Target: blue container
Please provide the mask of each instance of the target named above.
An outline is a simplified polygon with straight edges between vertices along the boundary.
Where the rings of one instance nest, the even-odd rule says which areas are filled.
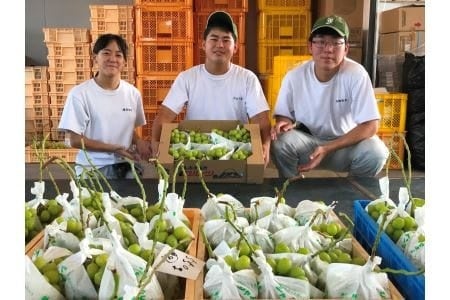
[[[368,200],[355,200],[353,205],[354,209],[354,221],[355,225],[353,234],[355,237],[370,255],[378,229],[378,225],[369,215],[364,208],[371,202]],[[401,269],[414,272],[418,270],[397,245],[390,239],[384,232],[381,236],[380,242],[376,251],[376,255],[382,257],[381,268],[391,268],[397,270]],[[400,292],[406,299],[415,300],[420,300],[425,299],[425,275],[420,275],[410,276],[388,273],[388,277],[394,284]]]

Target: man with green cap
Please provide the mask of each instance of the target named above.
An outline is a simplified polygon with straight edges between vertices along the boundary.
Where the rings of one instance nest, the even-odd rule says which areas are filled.
[[[308,42],[308,47],[313,59],[290,70],[283,78],[274,110],[276,122],[271,131],[271,157],[282,177],[293,178],[313,169],[324,169],[340,172],[348,172],[348,176],[374,177],[381,171],[390,152],[376,134],[380,117],[370,77],[362,65],[346,57],[349,49],[348,39],[350,31],[345,20],[337,15],[319,18],[313,25]]]
[[[206,57],[204,64],[200,64],[182,72],[177,77],[163,102],[153,123],[152,130],[152,148],[153,156],[157,156],[158,147],[162,124],[166,122],[172,122],[186,105],[186,120],[239,120],[243,123],[254,123],[259,124],[263,147],[263,155],[267,166],[269,160],[270,134],[269,107],[258,78],[253,72],[231,62],[232,56],[237,50],[237,45],[238,34],[236,26],[232,18],[226,11],[215,11],[208,18],[206,27],[204,31],[202,47]]]

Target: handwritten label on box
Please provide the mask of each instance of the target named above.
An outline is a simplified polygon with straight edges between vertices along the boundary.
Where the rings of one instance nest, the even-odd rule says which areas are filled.
[[[181,251],[175,249],[171,251],[170,247],[167,246],[161,250],[153,265],[155,268],[170,250],[171,252],[163,262],[158,266],[157,271],[181,277],[195,280],[203,268],[205,263],[197,258],[189,255]]]

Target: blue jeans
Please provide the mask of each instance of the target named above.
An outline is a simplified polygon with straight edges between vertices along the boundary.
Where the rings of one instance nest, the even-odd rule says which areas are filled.
[[[389,155],[389,150],[381,140],[375,135],[352,146],[341,149],[327,155],[321,162],[317,168],[331,170],[337,172],[349,172],[348,176],[369,177],[374,177],[381,171]],[[293,129],[278,136],[277,140],[271,142],[271,158],[281,175],[286,178],[294,177],[298,175],[298,166],[305,164],[309,161],[309,156],[317,146],[327,143],[328,141],[319,139],[309,134],[299,130]]]

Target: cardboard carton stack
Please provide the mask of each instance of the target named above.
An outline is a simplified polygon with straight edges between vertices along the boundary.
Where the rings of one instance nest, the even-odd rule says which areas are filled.
[[[402,67],[404,60],[404,55],[405,51],[412,52],[425,46],[425,6],[403,6],[401,7],[385,11],[380,14],[379,41],[379,49],[377,58],[378,82],[378,86],[386,87],[389,92],[398,92],[402,90]]]

